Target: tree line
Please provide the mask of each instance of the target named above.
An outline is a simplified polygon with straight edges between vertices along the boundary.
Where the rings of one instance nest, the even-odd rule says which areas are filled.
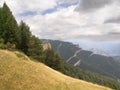
[[[51,67],[54,69],[61,71],[62,71],[62,67],[63,68],[61,63],[62,61],[59,55],[51,49],[44,51],[43,49],[41,40],[34,35],[30,32],[30,28],[25,22],[21,21],[20,24],[18,24],[12,13],[6,3],[5,4],[4,2],[3,7],[0,8],[0,48],[2,49],[15,50],[19,50],[23,52],[27,55],[41,62],[42,62]]]

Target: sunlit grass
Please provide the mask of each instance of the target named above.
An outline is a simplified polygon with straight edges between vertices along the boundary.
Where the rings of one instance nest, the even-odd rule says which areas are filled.
[[[3,50],[0,50],[0,90],[111,90],[111,89],[101,86],[90,83],[80,80],[69,77],[62,74],[48,67],[41,63],[34,62],[30,60],[29,59],[27,56],[23,56],[25,55],[18,52],[11,52]]]

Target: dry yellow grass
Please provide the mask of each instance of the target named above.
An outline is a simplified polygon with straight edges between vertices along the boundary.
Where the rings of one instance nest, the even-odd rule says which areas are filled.
[[[106,87],[101,86],[90,83],[80,80],[69,77],[62,74],[48,67],[43,64],[35,62],[32,61],[28,59],[29,58],[21,54],[21,57],[18,57],[19,52],[12,52],[3,50],[0,50],[0,90],[112,90]],[[17,55],[15,54],[17,53]]]

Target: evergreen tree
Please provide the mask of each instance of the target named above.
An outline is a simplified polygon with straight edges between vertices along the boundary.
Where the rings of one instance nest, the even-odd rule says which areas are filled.
[[[32,57],[42,62],[44,62],[43,59],[44,61],[44,56],[42,44],[40,40],[41,39],[36,38],[38,37],[32,36],[30,39],[29,45],[28,46],[28,50],[27,54]]]
[[[12,43],[16,44],[16,46],[19,41],[19,36],[18,35],[19,31],[17,23],[13,15],[12,14],[12,13],[9,8],[6,4],[5,2],[3,5],[3,6],[0,11],[1,13],[0,18],[1,16],[0,21],[1,19],[0,23],[1,27],[0,32],[2,38],[4,39],[5,43],[5,44],[9,42]]]
[[[19,46],[20,50],[21,50],[26,54],[27,54],[29,46],[28,47],[31,35],[31,33],[29,29],[30,29],[29,26],[27,26],[22,20],[19,27],[20,31],[20,38],[21,36],[20,41],[20,45]]]
[[[52,68],[54,68],[53,61],[54,63],[54,53],[53,49],[49,49],[45,51],[45,56],[46,56],[45,60],[45,64],[51,67]]]
[[[2,8],[0,8],[0,38],[2,38]]]
[[[58,55],[60,54],[55,53],[53,49],[49,49],[45,51],[47,52],[46,53],[45,64],[54,69],[59,71],[63,72],[64,69],[63,68],[62,60],[60,56]]]
[[[57,53],[56,52],[54,56],[55,62],[53,62],[56,70],[58,70],[62,72],[64,72],[63,62],[61,56]]]

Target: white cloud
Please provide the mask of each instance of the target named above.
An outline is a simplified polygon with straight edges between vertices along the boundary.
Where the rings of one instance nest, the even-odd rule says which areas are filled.
[[[76,8],[79,12],[81,10],[85,12],[90,12],[95,10],[106,6],[107,5],[111,4],[113,1],[114,0],[79,0],[79,4],[77,8]]]
[[[44,0],[5,0],[5,1],[8,5],[10,7],[14,14],[17,14],[22,13],[28,11],[32,11],[39,12],[47,9],[52,8],[57,5],[56,2],[56,0],[48,0],[50,1]],[[4,1],[4,0],[1,0],[0,3],[1,5]]]
[[[57,2],[62,3],[75,3],[80,1],[78,0],[57,0]]]
[[[74,10],[76,6],[70,6],[72,7],[62,9],[58,11],[51,14],[48,14],[44,16],[40,15],[36,15],[36,16],[25,19],[25,20],[31,27],[32,32],[41,38],[59,39],[75,39],[84,37],[84,38],[89,36],[90,39],[90,35],[91,36],[95,36],[96,38],[96,35],[100,36],[109,34],[109,33],[114,31],[115,32],[120,32],[119,25],[113,24],[103,24],[104,21],[107,17],[109,13],[104,12],[108,10],[106,9],[102,9],[97,12],[84,14],[77,12],[74,11]],[[99,17],[102,16],[103,15],[103,17]],[[95,38],[93,37],[91,37],[91,38]],[[105,13],[103,14],[101,13]],[[106,16],[105,14],[106,13]]]
[[[30,26],[32,33],[36,35],[41,38],[58,39],[63,39],[61,40],[68,39],[78,39],[87,37],[88,38],[96,38],[96,35],[103,39],[104,38],[116,38],[114,39],[119,38],[118,35],[114,35],[110,36],[109,34],[115,32],[119,33],[120,31],[120,24],[104,24],[104,21],[110,18],[119,16],[120,14],[120,7],[118,2],[115,2],[113,3],[100,8],[93,12],[88,12],[78,11],[80,12],[75,11],[75,9],[77,6],[78,5],[73,5],[67,8],[59,8],[56,12],[45,14],[47,15],[42,15],[39,13],[35,14],[37,15],[25,16],[17,17],[18,22],[19,21],[22,19]],[[68,2],[73,3],[73,0],[52,0],[46,1],[48,0],[23,0],[6,0],[7,4],[9,5],[11,9],[14,13],[14,15],[17,15],[24,12],[28,11],[39,12],[52,8],[56,6],[58,2]],[[1,3],[4,1],[2,0],[0,2]],[[74,0],[76,1],[78,0]],[[105,36],[106,35],[108,36]]]

